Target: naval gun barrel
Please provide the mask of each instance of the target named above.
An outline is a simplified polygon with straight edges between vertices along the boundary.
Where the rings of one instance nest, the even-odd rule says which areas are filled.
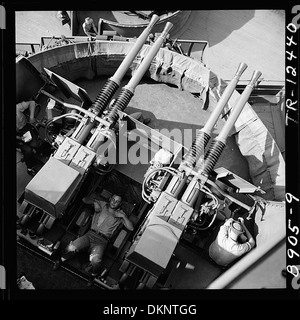
[[[151,30],[158,20],[160,19],[158,15],[153,15],[147,27],[143,31],[137,39],[131,49],[125,57],[116,71],[113,76],[109,78],[99,93],[91,107],[94,113],[101,115],[105,109],[108,103],[115,93],[119,87],[122,80],[133,61],[141,49],[147,39],[148,35],[149,35]]]
[[[151,46],[148,53],[146,54],[141,63],[135,71],[127,85],[122,88],[118,96],[115,100],[110,107],[108,114],[103,119],[108,122],[109,126],[113,126],[119,118],[119,111],[124,111],[134,94],[134,90],[148,69],[153,59],[159,50],[163,42],[166,38],[170,30],[173,26],[173,23],[167,22],[163,31],[156,41]],[[94,134],[90,139],[86,145],[87,147],[96,152],[100,146],[104,143],[105,139],[100,130]]]
[[[254,87],[262,73],[256,69],[253,73],[252,77],[248,84],[241,95],[236,105],[231,112],[231,113],[219,134],[212,142],[208,151],[206,155],[205,154],[204,164],[202,167],[202,172],[207,175],[209,175],[213,169],[219,158],[222,152],[225,147],[227,138],[237,119],[242,111],[250,96],[254,88]]]
[[[230,98],[235,89],[238,82],[241,76],[247,67],[247,63],[240,63],[238,68],[234,76],[230,82],[226,87],[216,106],[212,112],[204,127],[199,131],[191,146],[189,150],[185,156],[182,164],[192,167],[194,167],[202,153],[203,155],[206,147],[210,139],[212,131],[219,117]]]
[[[153,15],[148,25],[137,39],[132,47],[121,63],[114,75],[108,79],[98,94],[95,100],[92,104],[89,110],[95,114],[101,116],[103,112],[107,106],[109,102],[119,87],[122,80],[133,61],[144,44],[151,30],[156,23],[159,19],[159,15]],[[90,132],[94,125],[94,122],[90,119],[86,118],[84,122],[83,120],[77,129],[73,134],[71,138],[81,144],[82,144]]]
[[[119,116],[117,111],[124,111],[131,99],[134,94],[134,90],[148,69],[153,59],[156,55],[167,36],[169,32],[173,26],[173,23],[167,22],[163,31],[158,38],[152,45],[149,50],[149,51],[143,59],[139,67],[135,71],[128,84],[123,87],[118,97],[114,102],[111,107],[106,119],[113,124],[115,124]]]
[[[158,20],[160,19],[158,15],[153,15],[150,22],[140,35],[135,42],[134,46],[124,59],[118,69],[115,73],[110,79],[119,84],[120,86],[120,80],[123,78],[132,62],[144,44],[147,39],[149,35],[151,30]]]
[[[204,159],[204,163],[199,171],[206,176],[210,175],[222,152],[226,145],[226,140],[231,130],[244,107],[249,98],[252,91],[255,85],[261,74],[261,71],[254,71],[251,79],[241,95],[236,105],[233,109],[225,124],[221,130],[219,134],[212,142],[206,154]],[[181,201],[186,204],[192,207],[198,198],[199,204],[205,194],[199,190],[197,179],[194,178],[189,184],[181,197]]]
[[[230,98],[242,74],[245,70],[247,68],[247,64],[241,62],[233,78],[227,86],[205,125],[198,133],[195,139],[194,139],[190,148],[184,157],[184,160],[180,163],[179,171],[182,171],[184,167],[194,168],[195,165],[200,157],[204,152],[205,148],[209,141],[211,136],[211,132],[220,115]],[[166,190],[167,193],[177,198],[185,184],[188,176],[175,175],[170,182]]]

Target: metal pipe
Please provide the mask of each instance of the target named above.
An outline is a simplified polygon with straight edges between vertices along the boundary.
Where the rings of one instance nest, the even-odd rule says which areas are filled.
[[[208,285],[205,289],[230,289],[231,285],[234,285],[234,282],[239,280],[242,275],[245,275],[262,262],[264,257],[273,249],[277,246],[285,244],[286,237],[286,233],[275,233],[271,236],[273,236],[272,241],[268,241],[265,243],[261,243],[260,246],[255,247],[240,260],[237,262],[226,271]]]

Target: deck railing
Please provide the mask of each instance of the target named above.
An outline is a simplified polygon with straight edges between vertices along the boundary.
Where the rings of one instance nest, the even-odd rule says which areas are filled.
[[[38,43],[16,43],[16,55],[22,55],[26,56],[29,55],[34,54],[40,51],[40,44]]]
[[[55,47],[73,43],[92,41],[103,40],[103,39],[92,38],[85,36],[73,36],[69,37],[61,36],[46,36],[41,38],[40,43],[16,43],[16,54],[29,55]],[[203,63],[203,55],[204,51],[208,44],[208,41],[200,40],[170,39],[169,42],[171,49],[183,55],[191,57],[192,51],[194,45],[201,45],[201,55],[200,59]],[[122,37],[114,35],[110,35],[112,36],[107,36],[107,40],[118,41],[132,41],[131,38]]]

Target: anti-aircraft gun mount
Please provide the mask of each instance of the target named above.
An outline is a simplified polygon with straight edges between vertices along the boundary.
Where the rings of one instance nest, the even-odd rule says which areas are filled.
[[[137,39],[113,76],[109,78],[93,103],[86,109],[82,107],[64,102],[41,88],[40,92],[67,109],[72,111],[50,120],[45,126],[46,133],[50,124],[64,117],[75,119],[80,123],[66,134],[58,134],[52,142],[56,149],[54,153],[28,184],[25,189],[24,199],[20,207],[21,216],[20,225],[23,230],[31,220],[38,215],[39,219],[35,234],[40,237],[46,230],[50,230],[56,221],[62,219],[70,209],[76,205],[76,199],[80,193],[85,194],[89,191],[85,184],[88,174],[94,169],[93,173],[104,175],[111,171],[113,165],[102,159],[106,156],[101,153],[103,144],[107,144],[109,149],[116,147],[112,138],[115,133],[115,125],[119,116],[119,112],[124,111],[133,95],[136,87],[149,67],[153,59],[159,50],[173,25],[168,22],[160,36],[151,46],[126,86],[122,88],[118,97],[111,103],[107,114],[103,114],[113,96],[119,87],[122,80],[130,66],[144,44],[154,24],[160,19],[154,14],[148,26]],[[57,80],[59,76],[50,71],[45,69],[48,74]]]
[[[140,274],[137,288],[153,288],[159,279],[164,273],[172,260],[175,248],[184,235],[189,232],[201,232],[211,227],[218,215],[224,220],[227,214],[231,212],[231,204],[250,213],[255,210],[255,201],[251,206],[234,196],[240,193],[250,195],[256,192],[265,193],[262,190],[224,168],[213,170],[226,144],[226,139],[249,98],[254,87],[261,75],[261,71],[254,71],[251,79],[236,104],[232,109],[228,118],[218,136],[208,145],[212,130],[234,90],[241,75],[247,67],[246,63],[241,63],[234,77],[228,85],[204,127],[200,130],[188,151],[184,156],[180,164],[176,166],[172,160],[173,155],[161,148],[152,160],[151,165],[145,175],[143,186],[143,198],[151,207],[135,236],[120,269],[123,274],[120,280],[120,286],[124,285],[128,279],[138,272]]]
[[[168,266],[178,243],[187,234],[191,232],[200,233],[213,225],[217,217],[226,215],[232,204],[249,212],[255,211],[255,206],[249,205],[234,196],[240,193],[250,194],[263,191],[224,168],[213,169],[226,145],[227,137],[248,99],[260,75],[260,71],[256,71],[227,120],[219,135],[209,144],[211,133],[220,115],[231,96],[247,64],[242,63],[221,97],[206,124],[199,132],[186,154],[177,163],[180,146],[178,146],[173,154],[170,150],[160,149],[151,161],[142,186],[143,198],[150,208],[134,237],[120,270],[123,274],[120,280],[120,285],[138,269],[139,271],[138,288],[152,288]],[[25,227],[30,219],[37,215],[40,216],[35,233],[41,235],[76,206],[75,197],[80,198],[79,192],[89,193],[86,183],[89,174],[97,173],[101,177],[112,170],[113,165],[107,162],[103,147],[116,148],[113,136],[118,134],[115,125],[126,108],[137,86],[160,47],[172,25],[167,23],[165,30],[149,50],[127,85],[122,88],[118,97],[109,104],[127,70],[147,37],[146,33],[139,38],[114,75],[108,80],[93,103],[85,101],[87,109],[63,101],[42,89],[40,92],[71,112],[62,116],[75,119],[79,124],[66,134],[58,134],[52,142],[56,148],[55,152],[44,166],[26,187],[24,200],[20,211],[24,213],[20,223]],[[51,255],[59,244],[54,242],[49,248],[39,248]],[[60,77],[49,70],[44,69],[53,80]],[[55,117],[46,124],[46,128],[56,121]],[[43,191],[40,186],[47,186]],[[51,190],[60,191],[54,194]],[[156,135],[150,135],[151,139]]]

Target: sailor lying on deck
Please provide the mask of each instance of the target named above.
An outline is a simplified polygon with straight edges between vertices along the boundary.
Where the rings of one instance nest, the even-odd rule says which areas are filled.
[[[255,241],[247,228],[244,223],[244,218],[238,218],[239,222],[229,218],[221,227],[215,240],[211,244],[209,248],[209,255],[212,260],[219,265],[225,267],[232,263],[235,260],[251,250],[255,246]],[[240,235],[246,235],[247,241],[242,243],[239,241]]]
[[[119,225],[123,224],[128,230],[133,231],[133,225],[124,212],[120,208],[122,201],[122,197],[116,194],[113,194],[108,203],[103,201],[91,200],[83,197],[82,201],[86,204],[90,204],[94,206],[94,214],[92,218],[91,227],[87,233],[73,241],[66,247],[61,257],[58,258],[54,266],[54,270],[58,269],[61,263],[62,262],[74,256],[75,254],[84,250],[89,250],[90,265],[88,266],[86,271],[92,271],[88,285],[91,285],[95,277],[97,276],[101,266],[101,263],[104,252],[110,240],[113,236]]]

